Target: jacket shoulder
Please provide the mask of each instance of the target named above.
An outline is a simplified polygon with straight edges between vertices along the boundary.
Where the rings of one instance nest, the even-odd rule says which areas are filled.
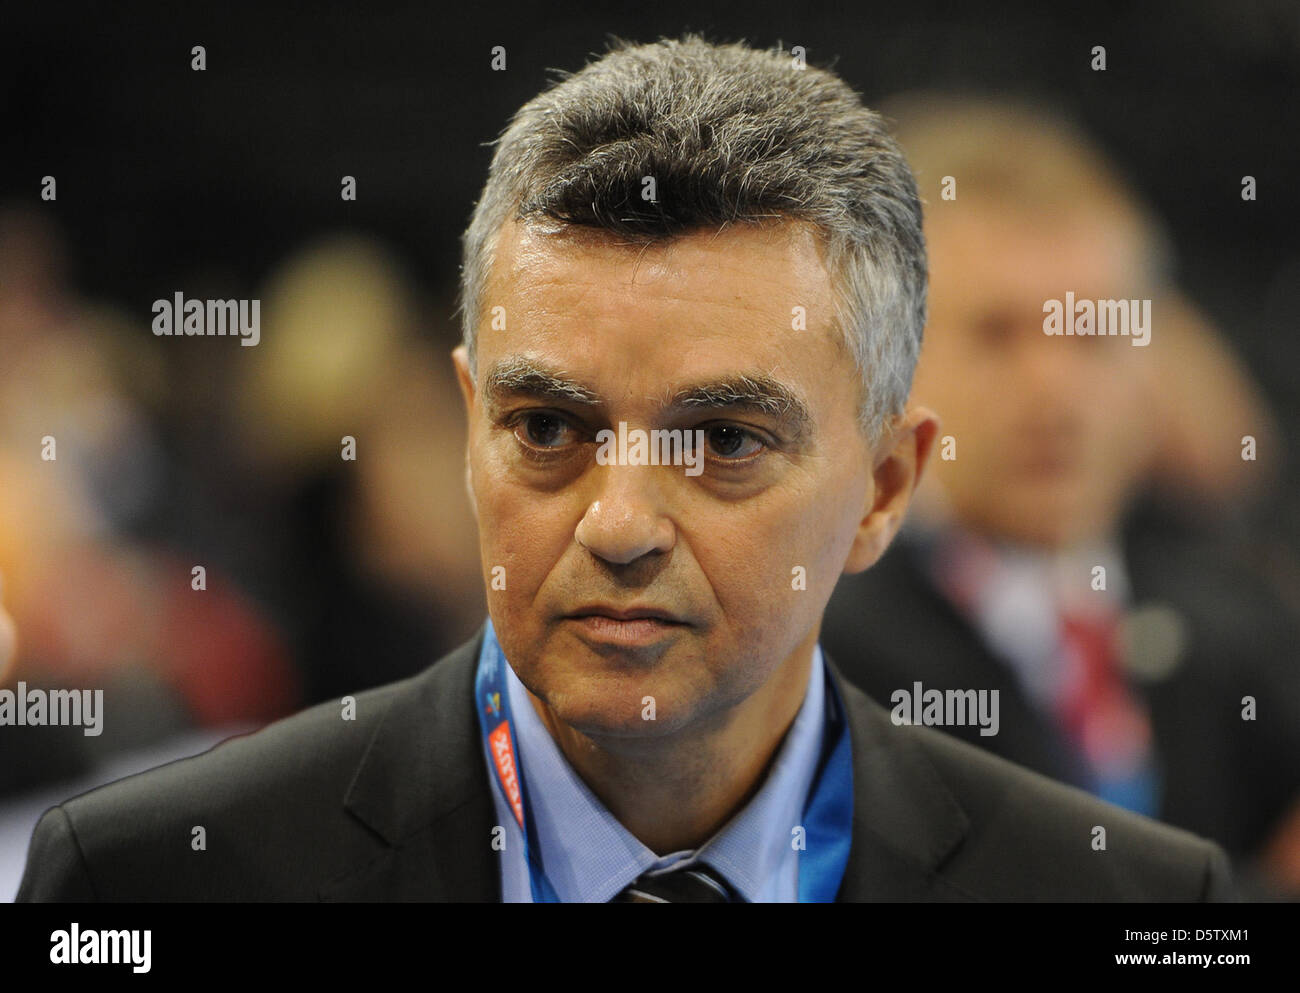
[[[1043,776],[937,730],[924,727],[900,727],[895,730],[913,740],[957,800],[969,821],[969,832],[940,870],[949,883],[981,898],[1004,901],[1168,901],[1183,902],[1232,899],[1227,858],[1219,846],[1203,838],[1102,801],[1081,790]]]
[[[376,854],[383,842],[343,806],[347,790],[393,705],[435,692],[443,660],[412,678],[355,694],[346,713],[343,700],[324,702],[249,734],[234,737],[197,756],[177,760],[81,794],[47,811],[34,831],[18,901],[129,900],[315,900],[322,884]]]
[[[998,901],[1191,901],[1232,899],[1226,855],[1216,844],[1100,800],[1083,791],[1048,778],[935,728],[895,724],[890,712],[852,684],[838,678],[854,738],[854,792],[864,829],[923,882],[913,890],[926,898]]]

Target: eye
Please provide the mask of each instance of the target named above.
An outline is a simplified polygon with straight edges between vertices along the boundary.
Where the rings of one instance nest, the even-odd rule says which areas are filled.
[[[561,448],[577,440],[578,433],[569,422],[557,414],[546,412],[530,412],[519,418],[515,425],[515,435],[524,444],[532,448],[551,449]]]
[[[713,454],[726,461],[738,461],[757,454],[766,448],[764,442],[751,432],[736,425],[720,424],[704,427],[706,443]]]
[[[993,310],[981,314],[972,325],[978,340],[983,344],[990,346],[1003,347],[1013,340],[1017,331],[1015,314],[1005,310]]]

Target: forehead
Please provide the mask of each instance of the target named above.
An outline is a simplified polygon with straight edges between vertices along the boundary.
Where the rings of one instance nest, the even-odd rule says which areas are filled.
[[[479,373],[496,362],[523,359],[566,369],[605,396],[663,397],[679,386],[743,375],[762,375],[801,395],[811,395],[841,357],[852,367],[838,335],[832,281],[819,232],[806,222],[783,221],[759,225],[737,224],[640,245],[605,232],[540,230],[514,223],[500,231],[480,316],[476,363]]]
[[[818,231],[807,223],[786,220],[761,223],[734,223],[715,230],[701,230],[646,244],[608,232],[577,228],[553,228],[510,222],[497,235],[486,290],[486,309],[509,299],[525,318],[560,320],[580,312],[586,319],[640,312],[648,320],[658,312],[680,317],[692,310],[707,311],[712,320],[727,319],[727,312],[734,312],[738,320],[780,315],[786,327],[794,305],[823,307],[832,287]]]
[[[1112,289],[1132,288],[1135,292],[1144,270],[1142,255],[1145,245],[1137,220],[1116,209],[1084,204],[1065,210],[1037,210],[973,197],[958,211],[932,211],[926,226],[931,265],[931,299],[937,306],[960,299],[995,296],[1040,298],[1058,297],[1067,290],[1091,289],[1104,296]]]

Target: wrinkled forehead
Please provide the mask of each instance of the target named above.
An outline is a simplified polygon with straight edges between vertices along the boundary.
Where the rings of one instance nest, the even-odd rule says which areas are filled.
[[[602,284],[606,289],[652,287],[667,281],[704,303],[725,303],[728,295],[739,287],[719,284],[718,278],[758,286],[774,284],[784,292],[813,297],[830,281],[824,234],[813,224],[797,219],[777,217],[760,220],[745,220],[712,228],[701,228],[653,238],[575,225],[564,225],[547,218],[506,222],[492,240],[492,261],[486,281],[488,299],[499,298],[559,278]]]
[[[499,232],[478,324],[479,351],[495,351],[522,343],[598,329],[609,345],[626,349],[648,335],[659,348],[683,348],[697,352],[722,337],[757,356],[776,345],[777,351],[808,344],[808,339],[834,326],[832,281],[824,260],[820,236],[813,226],[797,222],[729,225],[710,230],[697,230],[650,242],[588,229],[551,229],[513,222]],[[602,340],[588,340],[587,344],[599,348]],[[633,331],[638,341],[627,340]]]
[[[818,395],[838,400],[837,392],[826,388],[837,361],[843,363],[852,415],[856,413],[856,370],[839,337],[834,293],[819,231],[807,223],[783,222],[695,231],[649,243],[605,232],[539,228],[514,222],[500,232],[479,322],[476,376],[479,386],[500,393],[506,383],[580,403],[599,404],[621,397],[664,406],[711,404],[729,396],[737,406],[776,412],[806,430],[817,418]]]

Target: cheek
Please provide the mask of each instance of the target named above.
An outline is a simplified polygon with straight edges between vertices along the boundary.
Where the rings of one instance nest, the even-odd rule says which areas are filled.
[[[1122,422],[1129,415],[1141,410],[1145,404],[1146,396],[1143,387],[1143,380],[1138,369],[1134,366],[1125,364],[1104,378],[1108,392],[1106,402],[1115,412],[1114,420]]]
[[[555,562],[572,540],[573,528],[568,521],[568,503],[557,494],[540,493],[511,481],[493,466],[489,458],[476,460],[473,480],[479,525],[480,548],[488,595],[494,603],[499,605],[531,603]]]
[[[840,577],[866,508],[870,483],[866,475],[859,477],[846,472],[843,477],[826,486],[820,491],[820,499],[813,509],[802,518],[802,529],[799,540],[808,557],[807,592],[800,595],[815,600],[814,609],[820,614]]]
[[[997,407],[1006,395],[1000,387],[1006,380],[1006,372],[979,354],[960,355],[949,350],[933,354],[924,376],[919,369],[912,393],[917,401],[935,410],[942,419],[941,434],[965,435],[989,424],[989,407]]]
[[[1112,363],[1099,366],[1086,386],[1088,399],[1085,406],[1093,436],[1128,447],[1129,435],[1143,427],[1142,411],[1144,399],[1139,380],[1130,366]]]
[[[735,505],[721,508],[717,516],[718,528],[695,530],[692,548],[731,626],[739,624],[760,635],[769,628],[787,633],[791,616],[814,615],[829,597],[853,541],[861,500],[855,506],[849,496],[853,482],[842,475],[810,479],[777,498],[774,494],[738,509]]]

